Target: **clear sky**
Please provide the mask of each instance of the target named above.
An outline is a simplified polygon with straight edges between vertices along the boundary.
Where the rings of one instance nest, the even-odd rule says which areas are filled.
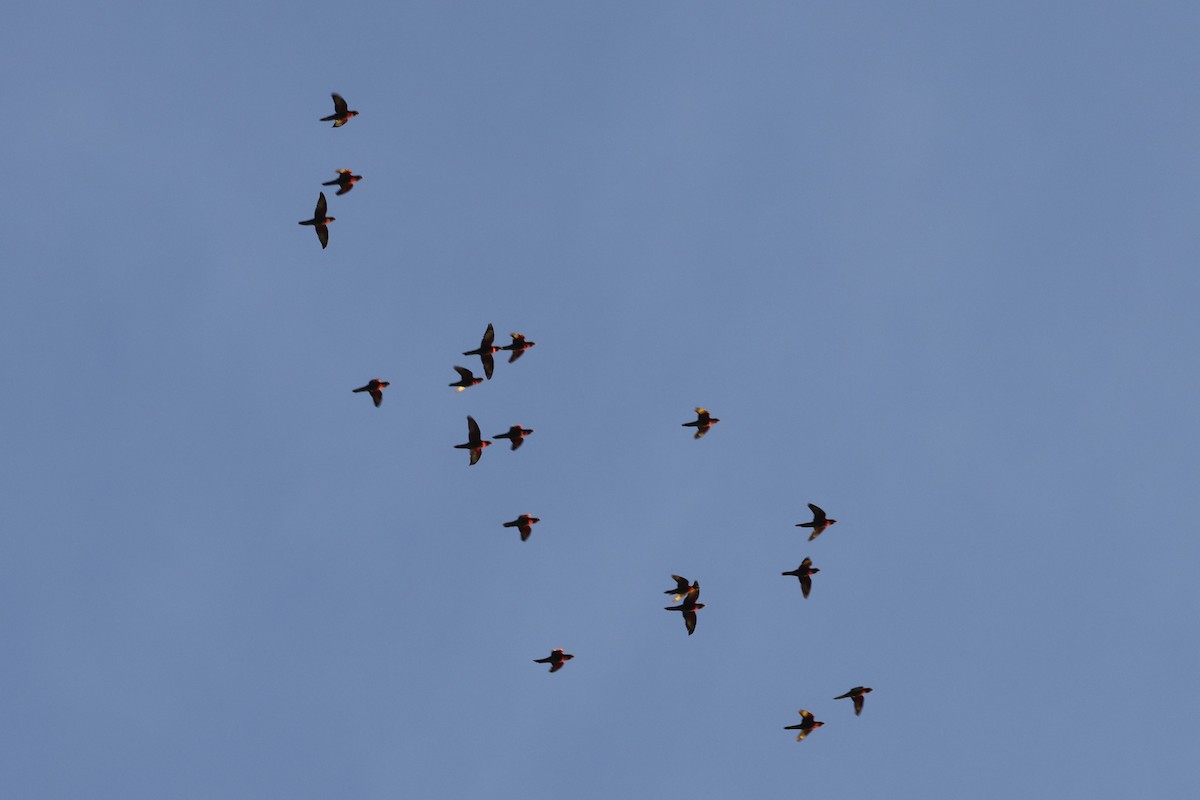
[[[64,3],[13,6],[0,29],[8,181],[1,290],[0,787],[21,800],[652,797],[1193,798],[1200,794],[1196,527],[1200,174],[1200,7],[1191,2],[927,2]],[[447,387],[488,324],[527,334],[538,346],[462,395]],[[304,227],[321,188],[343,166],[365,177],[347,196],[331,198],[328,250]],[[471,468],[462,449],[469,413],[490,437],[519,422],[536,431],[515,454],[501,442]],[[665,606],[672,572],[701,581],[705,604],[694,637]],[[840,521],[814,543],[798,527],[811,501]],[[362,115],[337,130],[322,122],[336,90]],[[803,707],[827,724],[799,745],[786,730]],[[806,601],[789,571],[808,555],[821,570]],[[698,405],[722,419],[700,442],[683,426]],[[349,391],[376,376],[392,381],[381,408]],[[858,684],[875,687],[860,718],[837,695]],[[526,512],[542,518],[527,543],[501,524]],[[557,674],[533,662],[557,646],[577,656]]]

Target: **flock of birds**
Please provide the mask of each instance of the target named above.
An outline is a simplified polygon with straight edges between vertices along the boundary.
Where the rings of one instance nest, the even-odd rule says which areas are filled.
[[[512,342],[505,346],[496,346],[494,326],[489,323],[478,347],[461,354],[479,356],[485,378],[476,377],[471,370],[461,366],[453,366],[460,379],[448,385],[460,392],[493,378],[496,353],[510,351],[509,363],[515,362],[535,344],[520,333],[511,333]],[[677,604],[663,609],[681,613],[688,636],[693,635],[697,625],[697,612],[706,606],[699,601],[700,583],[678,575],[671,575],[676,585],[663,593],[673,595]],[[327,215],[328,203],[322,190],[311,219],[300,221],[300,225],[314,227],[322,248],[327,248],[329,237],[328,225],[336,219]],[[469,450],[470,466],[478,463],[484,449],[493,443],[484,438],[474,417],[467,415],[468,441],[453,447]],[[815,504],[808,503],[813,519],[796,526],[812,529],[808,541],[813,541],[837,521]],[[780,574],[798,578],[804,598],[808,598],[812,588],[812,576],[821,570],[806,556],[796,569]],[[333,92],[334,114],[321,118],[322,122],[332,121],[334,129],[342,126],[360,113],[350,109],[342,96]],[[706,408],[696,407],[696,420],[682,423],[683,427],[695,428],[694,439],[702,439],[720,419],[712,416]],[[810,732],[825,725],[810,710],[800,709],[801,723],[783,728],[798,731],[796,742],[803,741]],[[362,177],[347,169],[338,169],[336,178],[321,185],[338,187],[337,196],[347,194]],[[382,404],[383,392],[391,382],[374,377],[364,386],[353,389],[353,393],[368,393],[377,408]],[[518,528],[522,542],[530,538],[532,526],[541,520],[529,514],[522,514],[517,519],[502,523],[504,528]],[[534,663],[550,665],[549,673],[557,672],[575,655],[554,648],[546,658],[533,659]],[[508,439],[514,452],[534,430],[515,424],[506,432],[495,435],[492,439]],[[857,686],[832,699],[851,699],[856,717],[862,713],[865,695],[873,691],[871,687]]]

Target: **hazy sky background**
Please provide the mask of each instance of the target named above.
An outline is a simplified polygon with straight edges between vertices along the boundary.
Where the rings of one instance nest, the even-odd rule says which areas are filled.
[[[9,180],[0,302],[3,535],[0,539],[0,784],[13,799],[774,797],[1191,798],[1200,793],[1196,528],[1200,170],[1200,7],[1191,2],[451,3],[117,3],[14,6],[0,31]],[[462,395],[447,386],[489,322],[539,344]],[[330,247],[298,224],[341,166],[365,177],[349,195],[330,198]],[[672,572],[700,580],[706,605],[692,638],[665,605]],[[516,454],[501,442],[467,467],[466,414],[490,437],[519,422],[537,431]],[[814,543],[804,540],[808,501],[841,521]],[[362,114],[341,129],[322,123],[335,90]],[[798,745],[786,730],[802,707],[828,724]],[[681,426],[701,404],[722,420],[701,442]],[[381,409],[349,391],[375,376],[392,381]],[[808,555],[821,570],[807,601],[789,571]],[[837,695],[860,683],[876,688],[859,719]],[[527,543],[500,524],[528,511],[542,519]],[[556,646],[577,656],[557,674],[531,662]]]

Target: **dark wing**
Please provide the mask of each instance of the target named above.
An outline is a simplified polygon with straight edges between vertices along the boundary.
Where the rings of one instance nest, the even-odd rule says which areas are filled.
[[[524,349],[514,349],[509,359],[509,363],[513,363],[524,354]]]
[[[482,450],[478,447],[482,440],[481,433],[479,426],[472,416],[468,415],[467,418],[469,433],[469,441],[473,447]],[[473,454],[473,459],[472,463],[479,458]]]
[[[802,571],[812,566],[811,558],[806,557],[802,562],[799,569]]]
[[[856,694],[853,698],[854,708],[856,716],[860,715],[862,711],[864,703],[864,695],[860,694]]]
[[[459,366],[453,366],[456,371],[464,381],[470,382],[474,381],[474,375],[470,370]]]
[[[821,508],[811,503],[807,503],[814,516],[813,523],[818,525],[824,523],[826,519],[826,514]]]
[[[521,541],[525,541],[529,538],[531,534],[532,528],[528,523],[519,527]]]
[[[517,449],[523,444],[523,438],[515,436],[511,438],[511,450],[515,451]]]
[[[474,465],[480,460],[482,452],[482,447],[475,446],[470,451],[470,465]]]
[[[680,598],[689,591],[690,585],[689,581],[684,577],[677,575],[671,575],[672,579],[676,581],[676,587],[665,591],[666,594],[673,594]]]
[[[324,219],[327,215],[327,201],[323,192],[321,192],[315,208],[314,219],[319,221]]]
[[[320,224],[315,226],[316,232],[321,245],[322,249],[326,249],[329,238],[329,231],[327,225]]]
[[[345,182],[341,187],[336,193],[337,196],[341,196],[349,191],[353,188],[353,184],[349,182]]]
[[[490,345],[484,347],[480,355],[485,376],[489,381],[492,377],[494,368],[494,358],[490,350]],[[489,331],[491,330],[489,325]]]
[[[698,581],[694,581],[687,593],[687,597],[685,601],[694,605],[698,599],[700,594],[700,586]]]
[[[552,673],[557,671],[563,667],[565,661],[559,660],[552,665],[549,671]]]
[[[372,398],[376,407],[378,407],[381,405],[383,397],[381,389],[375,389],[370,392]]]
[[[494,327],[490,322],[481,341],[481,350],[490,350],[493,346],[495,336]]]
[[[693,634],[697,623],[697,616],[694,610],[684,610],[682,613],[685,623],[687,631],[689,636]]]
[[[808,598],[812,585],[812,581],[810,577],[806,575],[801,575],[799,579],[802,589],[802,594],[804,598]]]
[[[332,93],[332,97],[335,108],[335,114],[339,116],[345,115],[348,110],[348,105],[342,96],[336,93]]]

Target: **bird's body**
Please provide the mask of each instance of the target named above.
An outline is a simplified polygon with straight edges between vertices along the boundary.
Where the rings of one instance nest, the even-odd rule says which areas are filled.
[[[461,354],[466,355],[476,355],[480,356],[484,372],[487,379],[491,380],[494,369],[494,353],[498,352],[501,348],[494,345],[494,327],[490,322],[481,340],[479,348],[470,351],[466,351]]]
[[[332,97],[334,105],[334,114],[323,118],[319,121],[333,121],[333,128],[340,127],[347,123],[350,119],[359,114],[358,111],[349,110],[346,102],[338,93],[332,93]]]
[[[852,698],[854,706],[854,712],[856,716],[861,714],[863,707],[865,695],[873,691],[870,687],[857,686],[845,693],[833,699],[839,699]]]
[[[524,335],[520,333],[511,333],[512,343],[497,349],[511,352],[509,363],[513,363],[524,354],[524,352],[535,345],[536,343],[531,341],[527,341]]]
[[[540,519],[528,514],[522,514],[515,520],[503,523],[503,526],[507,528],[512,527],[517,527],[520,533],[521,541],[525,541],[530,537],[533,525],[541,521]]]
[[[315,207],[314,215],[312,219],[298,222],[300,225],[313,226],[323,249],[325,249],[328,243],[329,234],[327,225],[336,219],[327,215],[327,201],[323,192],[321,192]]]
[[[508,432],[493,436],[494,439],[508,439],[511,444],[511,450],[515,451],[521,446],[525,437],[533,433],[534,429],[524,429],[520,424],[511,426]]]
[[[704,408],[698,407],[694,409],[697,414],[697,420],[690,422],[683,423],[682,426],[687,427],[693,427],[697,428],[694,438],[699,439],[705,435],[713,425],[721,421],[717,418],[711,417],[710,413]]]
[[[812,731],[826,724],[815,720],[814,715],[810,712],[803,709],[799,711],[803,721],[800,724],[784,727],[785,730],[798,730],[800,731],[796,738],[797,743],[801,741]]]
[[[351,391],[356,393],[363,392],[369,392],[377,408],[382,404],[382,390],[390,386],[390,382],[375,378],[367,384]]]
[[[838,520],[828,518],[825,512],[820,507],[808,502],[808,506],[814,516],[813,522],[800,523],[795,526],[813,529],[808,541],[811,541],[816,538],[830,526],[836,523]]]
[[[553,649],[548,657],[541,659],[533,659],[534,663],[543,663],[551,665],[549,672],[552,673],[560,670],[565,662],[574,658],[574,655],[565,653],[563,649]]]
[[[795,576],[798,578],[802,588],[802,594],[804,598],[808,598],[812,585],[811,576],[819,572],[821,570],[812,566],[812,562],[810,558],[805,558],[796,570],[780,573],[785,576]]]
[[[350,191],[356,182],[362,180],[362,176],[352,174],[352,171],[348,169],[337,169],[338,177],[331,181],[322,183],[323,186],[338,186],[339,188],[335,195],[340,196]]]
[[[695,581],[687,590],[680,605],[665,608],[665,610],[681,612],[689,636],[693,634],[697,623],[696,611],[705,607],[705,604],[697,602],[700,590],[698,581]]]
[[[459,392],[483,382],[483,379],[475,377],[470,370],[460,366],[453,366],[460,377],[459,381],[448,384],[453,387]]]
[[[468,442],[453,446],[457,449],[468,449],[470,452],[470,465],[475,465],[480,459],[483,449],[491,445],[490,441],[482,439],[479,427],[476,421],[468,414],[467,418],[469,433]]]

